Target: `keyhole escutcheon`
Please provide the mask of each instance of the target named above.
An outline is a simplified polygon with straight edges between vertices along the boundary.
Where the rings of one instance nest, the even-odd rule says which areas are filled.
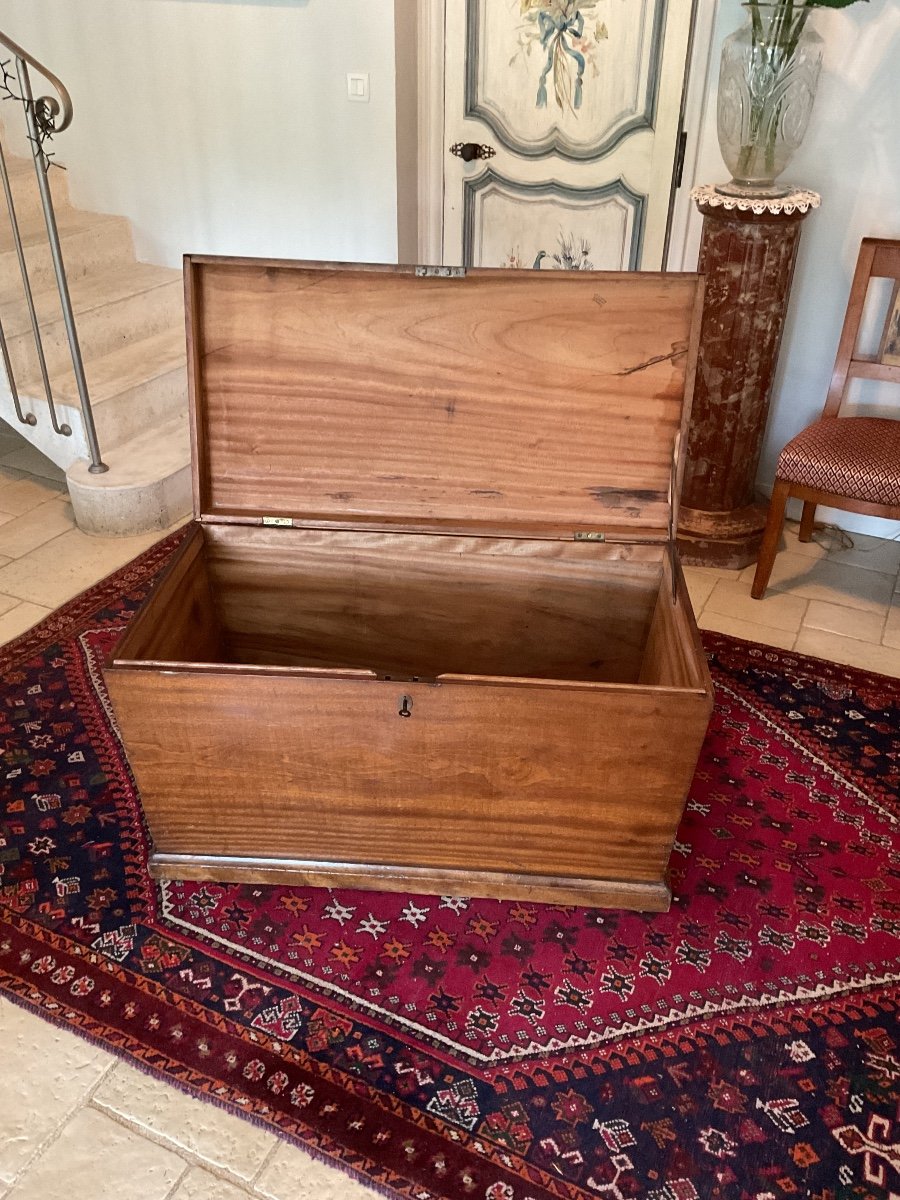
[[[399,716],[403,718],[407,718],[411,717],[412,698],[407,695],[403,695],[401,698],[399,710]]]

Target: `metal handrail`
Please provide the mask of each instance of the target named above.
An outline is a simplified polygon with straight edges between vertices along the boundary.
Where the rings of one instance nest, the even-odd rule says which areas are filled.
[[[20,62],[31,66],[53,85],[59,96],[59,100],[49,96],[39,97],[36,103],[52,122],[54,132],[59,133],[65,130],[71,122],[73,115],[73,107],[69,92],[57,76],[0,30],[0,44],[12,53],[17,62],[17,67]],[[62,118],[57,124],[56,117],[62,112]]]
[[[68,284],[52,197],[47,176],[49,161],[41,143],[48,134],[61,132],[71,123],[73,112],[71,99],[67,90],[56,76],[4,34],[0,33],[0,44],[14,54],[21,101],[24,109],[48,240],[81,408],[83,425],[90,456],[89,472],[100,473],[108,470],[101,457]],[[71,427],[58,421],[51,385],[10,183],[4,157],[0,146],[0,178],[5,196],[49,414],[54,432],[64,436],[71,436]],[[7,375],[17,417],[23,424],[36,425],[35,414],[23,414],[5,337],[0,325],[0,352]],[[30,64],[57,89],[59,100],[49,96],[34,98],[29,73]]]
[[[15,215],[13,197],[4,155],[0,145],[0,175],[11,219],[12,233],[34,340],[43,385],[54,432],[69,437],[72,431],[70,426],[58,422],[52,391],[28,269],[20,233]],[[13,369],[6,345],[6,339],[0,329],[0,339],[3,343],[3,357],[18,418],[22,422],[33,426],[38,423],[34,413],[23,416],[15,382]]]

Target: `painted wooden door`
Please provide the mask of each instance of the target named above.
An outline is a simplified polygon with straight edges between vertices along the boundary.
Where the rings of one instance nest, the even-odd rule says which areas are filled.
[[[692,0],[447,0],[445,21],[443,263],[556,269],[659,270],[663,265],[680,131],[680,114],[690,34]],[[494,154],[468,163],[450,154],[449,147],[460,142],[487,146]]]

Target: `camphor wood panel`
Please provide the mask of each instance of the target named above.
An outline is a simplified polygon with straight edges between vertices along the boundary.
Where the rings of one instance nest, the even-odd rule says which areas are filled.
[[[431,678],[447,673],[617,681],[637,680],[661,572],[662,546],[630,547],[587,543],[223,526],[207,529],[207,562],[230,660],[247,663],[366,668],[382,674]]]
[[[562,681],[662,683],[669,686],[702,686],[701,675],[682,654],[680,671],[656,678],[656,665],[648,662],[648,630],[661,625],[660,580],[669,578],[663,547],[405,535],[198,525],[116,650],[115,662],[240,664],[324,669],[428,679],[446,676],[527,678]]]
[[[664,578],[656,601],[639,677],[641,683],[658,686],[699,688],[712,694],[712,683],[682,570],[677,557],[671,560],[667,557],[664,568]],[[674,586],[672,575],[675,571]]]
[[[635,882],[620,880],[579,879],[546,875],[447,869],[335,863],[331,862],[207,856],[157,853],[150,858],[149,869],[153,877],[169,879],[377,890],[442,895],[451,894],[463,884],[470,895],[571,905],[601,906],[644,911],[667,911],[672,899],[666,882]]]
[[[288,675],[127,672],[112,670],[109,681],[157,852],[446,868],[650,882],[661,882],[696,757],[696,729],[706,713],[707,697],[697,691],[676,696],[616,685],[590,689],[292,677]],[[398,715],[406,695],[411,717]]]
[[[195,524],[174,557],[151,597],[133,620],[115,651],[116,661],[216,662],[221,660],[225,652],[222,630],[214,603],[205,558],[203,527]]]
[[[446,529],[489,520],[510,532],[530,522],[575,528],[654,530],[665,536],[674,441],[682,420],[698,282],[694,276],[476,270],[462,279],[418,278],[411,268],[368,268],[195,258],[186,260],[198,515],[217,517],[268,514],[320,520],[439,520]]]

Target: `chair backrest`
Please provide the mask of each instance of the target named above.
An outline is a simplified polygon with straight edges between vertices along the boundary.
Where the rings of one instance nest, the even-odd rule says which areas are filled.
[[[900,383],[900,240],[866,238],[862,242],[850,294],[830,387],[822,416],[837,416],[853,379],[859,378]],[[865,308],[870,281],[875,278],[887,278],[894,282],[877,353],[868,355],[857,353],[859,331]]]

